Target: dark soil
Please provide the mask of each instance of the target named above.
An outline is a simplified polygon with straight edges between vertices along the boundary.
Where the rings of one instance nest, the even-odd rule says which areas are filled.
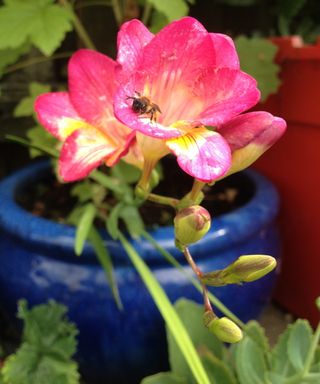
[[[47,179],[42,181],[35,185],[31,185],[16,196],[16,200],[22,207],[36,215],[59,222],[65,222],[65,218],[69,215],[77,203],[77,199],[70,193],[75,183],[61,184],[51,175]],[[205,207],[214,216],[218,216],[229,212],[243,205],[251,199],[255,192],[253,183],[245,174],[241,173],[232,175],[225,179],[218,182],[212,187],[206,186],[204,190],[205,194],[205,198],[201,205]],[[152,192],[177,198],[183,197],[190,189],[192,185],[193,179],[178,168],[169,157],[169,160],[164,161],[163,166],[165,177]],[[171,223],[175,213],[172,208],[149,202],[145,202],[140,208],[140,211],[145,223],[148,227],[155,226],[167,225]],[[114,199],[106,201],[111,205],[114,204]]]

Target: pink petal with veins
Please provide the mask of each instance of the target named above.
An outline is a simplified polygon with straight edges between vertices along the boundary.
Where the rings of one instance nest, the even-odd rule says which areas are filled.
[[[199,115],[195,116],[195,120],[199,120],[204,125],[216,126],[226,122],[237,115],[253,106],[259,101],[260,93],[258,89],[256,80],[247,74],[243,72],[226,68],[222,68],[209,71],[197,80],[194,90],[195,95],[203,101],[203,108]]]
[[[116,63],[111,59],[100,53],[86,49],[81,49],[74,54],[71,58],[68,65],[69,85],[69,93],[71,101],[75,108],[82,117],[92,125],[98,126],[103,130],[107,131],[107,127],[110,120],[114,120],[113,107],[112,108],[113,98],[113,94],[116,86],[115,79],[115,67]]]
[[[195,178],[205,182],[211,182],[223,176],[228,170],[231,164],[231,154],[230,149],[227,143],[219,133],[202,128],[196,128],[179,138],[167,140],[166,144],[171,151],[176,155],[179,166],[187,173]]]
[[[58,167],[59,173],[64,181],[75,181],[85,177],[95,168],[102,164],[108,156],[112,155],[115,151],[114,143],[109,142],[104,135],[94,128],[88,129],[79,129],[71,134],[64,143],[61,152]]]
[[[58,92],[54,93],[48,93],[38,96],[35,103],[35,108],[40,123],[54,136],[60,140],[64,140],[71,133],[82,126],[87,125],[87,123],[83,121],[71,103],[67,92]]]
[[[210,33],[215,53],[216,58],[215,67],[219,68],[220,67],[226,67],[232,69],[240,69],[240,64],[238,55],[232,38],[226,35],[217,33]]]
[[[266,149],[273,145],[284,133],[286,129],[286,123],[282,118],[276,117],[267,112],[258,111],[260,112],[251,112],[237,116],[228,122],[218,127],[218,131],[226,140],[233,151],[246,146],[251,143],[257,144]]]
[[[129,71],[130,72],[136,67],[137,63],[140,58],[143,47],[150,42],[150,41],[154,36],[144,25],[143,23],[136,19],[127,22],[122,25],[118,34],[117,41],[118,52],[117,55],[117,62],[122,65],[122,73],[127,76]]]

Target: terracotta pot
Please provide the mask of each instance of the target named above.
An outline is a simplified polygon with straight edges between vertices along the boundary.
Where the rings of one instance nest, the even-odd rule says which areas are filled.
[[[260,107],[286,119],[288,126],[287,134],[257,162],[255,167],[276,183],[282,196],[282,208],[280,218],[284,241],[284,253],[282,270],[276,292],[276,299],[294,314],[300,317],[306,317],[315,325],[320,319],[319,313],[315,306],[315,298],[320,295],[320,280],[318,274],[320,267],[320,238],[319,233],[320,201],[320,174],[319,170],[320,156],[320,39],[316,45],[304,45],[300,37],[274,38],[273,42],[278,45],[279,51],[276,60],[280,64],[282,84],[278,93],[268,99],[266,103]]]

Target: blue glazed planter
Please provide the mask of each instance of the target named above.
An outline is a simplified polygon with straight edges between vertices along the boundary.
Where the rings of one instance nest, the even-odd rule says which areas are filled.
[[[82,372],[90,384],[100,383],[135,384],[146,375],[167,369],[166,340],[162,319],[147,291],[119,243],[105,237],[106,244],[113,258],[121,297],[124,305],[124,311],[119,311],[114,302],[103,271],[99,265],[91,248],[87,245],[83,256],[75,257],[73,250],[75,228],[34,216],[17,205],[14,197],[23,192],[27,186],[44,178],[49,172],[49,162],[38,162],[18,172],[0,182],[0,305],[12,320],[16,311],[16,303],[21,298],[26,298],[31,305],[44,302],[52,298],[69,306],[69,318],[76,323],[80,331],[78,357]],[[275,223],[279,202],[278,195],[274,187],[265,177],[254,171],[246,171],[246,176],[250,178],[255,186],[254,196],[247,204],[230,213],[214,218],[211,231],[202,241],[191,247],[192,253],[202,271],[208,271],[224,267],[242,254],[263,253],[279,257],[279,237]],[[257,317],[270,298],[276,276],[275,272],[258,281],[240,286],[230,286],[218,288],[213,291],[228,307],[244,321]],[[131,240],[133,245],[148,264],[172,301],[182,296],[201,302],[201,296],[181,273],[173,268],[147,243],[141,240]],[[152,236],[184,265],[183,256],[174,247],[173,227],[163,227],[151,232]]]

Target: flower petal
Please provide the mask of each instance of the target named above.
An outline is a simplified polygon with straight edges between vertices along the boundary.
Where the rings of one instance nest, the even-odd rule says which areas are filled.
[[[108,158],[115,154],[116,148],[113,142],[109,140],[95,128],[92,127],[88,129],[79,129],[73,132],[66,140],[62,148],[58,167],[60,175],[64,181],[73,181],[81,179],[85,177],[95,168]]]
[[[190,17],[186,17],[170,24],[161,30],[144,48],[135,71],[131,75],[125,83],[121,85],[115,97],[115,114],[123,123],[148,135],[155,137],[174,137],[178,135],[174,130],[169,132],[169,128],[176,120],[191,120],[202,111],[202,103],[195,99],[193,95],[193,86],[195,79],[215,65],[215,52],[210,34],[205,29],[198,21]],[[136,91],[149,98],[151,102],[157,104],[162,112],[157,115],[157,124],[149,118],[144,119],[132,110],[132,100],[127,97],[134,97]]]
[[[55,137],[62,141],[71,134],[75,130],[88,125],[83,121],[74,108],[69,99],[68,93],[64,92],[58,92],[54,93],[48,93],[41,95],[36,99],[35,108],[40,123]]]
[[[136,66],[139,59],[141,55],[141,52],[144,46],[149,43],[154,36],[144,25],[143,23],[136,19],[135,20],[131,20],[123,24],[118,34],[117,43],[118,49],[117,58],[117,62],[122,65],[122,73],[127,74],[133,70]]]
[[[274,116],[266,112],[252,112],[235,117],[229,122],[217,128],[224,137],[228,143],[232,151],[232,166],[228,173],[229,174],[236,172],[248,167],[255,161],[282,136],[286,129],[286,123],[283,119]]]
[[[210,33],[210,37],[211,37],[215,52],[215,67],[219,68],[220,67],[226,67],[232,69],[239,69],[240,65],[239,58],[232,38],[226,35],[217,33]]]
[[[205,182],[211,182],[223,176],[229,169],[231,162],[231,155],[229,146],[219,133],[202,128],[197,128],[178,138],[167,140],[166,143],[168,147],[177,157],[178,164],[185,172],[198,179]]]
[[[115,79],[115,61],[100,53],[86,49],[81,49],[74,54],[71,58],[68,65],[69,83],[69,93],[71,101],[77,111],[86,121],[95,126],[99,126],[103,130],[107,132],[110,120],[114,120],[113,108],[112,104],[114,91],[116,86]]]
[[[195,94],[205,103],[203,111],[195,118],[205,125],[217,126],[229,120],[238,114],[252,107],[259,101],[260,93],[257,87],[257,83],[255,79],[244,72],[227,68],[222,68],[209,71],[197,80],[197,83],[194,89]]]

